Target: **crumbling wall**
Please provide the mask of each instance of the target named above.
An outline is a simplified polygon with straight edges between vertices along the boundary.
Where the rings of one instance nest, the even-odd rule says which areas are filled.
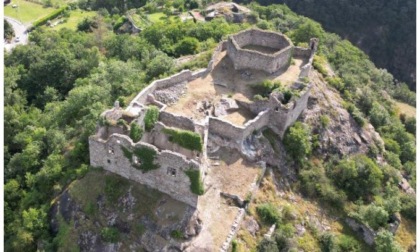
[[[128,107],[127,110],[129,110],[130,106],[132,106],[134,102],[136,102],[142,104],[146,104],[148,100],[148,95],[153,93],[156,89],[159,89],[167,87],[182,82],[191,80],[192,74],[193,73],[189,70],[184,70],[179,73],[166,78],[154,81],[140,92],[132,101]]]
[[[294,49],[293,53],[293,57],[306,58],[310,58],[312,52],[311,49],[307,48],[306,48],[295,46]]]
[[[161,122],[157,122],[152,132],[145,134],[143,141],[144,139],[144,141],[153,145],[160,149],[165,150],[167,150],[179,153],[185,156],[190,159],[200,160],[201,156],[202,156],[200,152],[187,149],[182,147],[175,143],[170,141],[168,135],[164,133],[164,129],[168,129],[168,127]]]
[[[254,132],[252,131],[258,130],[264,127],[269,123],[270,117],[270,112],[268,110],[260,112],[254,119],[247,122],[244,126],[240,127],[233,124],[227,121],[217,118],[213,117],[209,117],[209,127],[208,131],[210,134],[214,134],[225,138],[237,143],[239,147],[242,141],[248,136]]]
[[[175,115],[171,113],[165,111],[161,111],[159,114],[159,120],[167,126],[172,127],[174,127],[186,130],[195,131],[195,125],[192,119],[179,115]]]
[[[192,193],[190,187],[190,179],[185,173],[186,170],[191,169],[200,170],[200,165],[193,160],[188,160],[181,154],[166,150],[160,151],[154,146],[143,142],[133,143],[129,137],[124,135],[114,134],[107,140],[101,140],[94,136],[89,137],[90,159],[90,164],[94,167],[102,167],[106,170],[148,186],[149,186],[169,195],[175,199],[183,202],[196,208],[198,196]],[[157,154],[155,161],[160,167],[157,169],[145,172],[137,169],[132,165],[133,161],[128,159],[123,152],[122,147],[133,149],[137,147],[145,147],[155,150]]]

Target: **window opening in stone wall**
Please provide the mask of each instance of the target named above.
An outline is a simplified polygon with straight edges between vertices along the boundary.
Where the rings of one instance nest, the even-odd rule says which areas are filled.
[[[107,160],[108,164],[112,163],[111,162],[110,159]]]
[[[172,176],[175,177],[176,177],[176,169],[171,167],[168,167],[167,170],[167,174]]]
[[[279,107],[276,107],[275,110],[277,112],[279,112]]]
[[[110,155],[111,154],[115,154],[114,150],[111,146],[108,151]]]

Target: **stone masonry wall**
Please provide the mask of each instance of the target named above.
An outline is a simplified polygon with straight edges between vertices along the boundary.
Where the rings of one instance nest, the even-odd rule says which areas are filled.
[[[193,120],[190,119],[184,116],[178,115],[174,115],[174,114],[163,111],[161,111],[159,115],[159,120],[167,126],[172,127],[174,127],[186,130],[195,131],[195,126]]]
[[[296,46],[295,45],[293,53],[293,57],[300,57],[307,58],[309,59],[311,55],[311,50],[309,48],[305,48]]]
[[[227,42],[227,54],[231,59],[236,70],[247,69],[252,69],[265,71],[271,73],[275,72],[284,67],[288,66],[293,53],[293,46],[291,41],[283,35],[276,33],[257,30],[248,30],[230,37]],[[273,54],[265,54],[260,52],[241,48],[241,47],[246,45],[259,45],[279,49],[279,51]],[[251,35],[255,32],[255,36]]]
[[[185,173],[186,170],[191,169],[200,170],[200,165],[192,160],[187,160],[183,155],[170,151],[163,150],[160,153],[157,148],[149,144],[141,142],[134,144],[128,136],[114,134],[106,141],[93,136],[89,137],[90,157],[90,162],[92,167],[102,167],[106,170],[148,186],[149,186],[169,195],[175,199],[183,202],[196,208],[198,196],[192,193],[190,189],[190,182],[189,178]],[[160,164],[160,168],[143,173],[142,171],[137,169],[132,166],[132,161],[127,159],[124,155],[121,146],[128,148],[143,147],[154,149],[157,153],[156,163]],[[175,171],[175,176],[172,175]]]
[[[238,144],[241,144],[242,140],[251,134],[254,130],[258,130],[264,127],[269,123],[270,115],[268,110],[259,113],[253,120],[249,121],[242,127],[237,126],[232,124],[231,123],[221,119],[213,117],[209,117],[209,133],[221,136],[227,139],[230,139]]]

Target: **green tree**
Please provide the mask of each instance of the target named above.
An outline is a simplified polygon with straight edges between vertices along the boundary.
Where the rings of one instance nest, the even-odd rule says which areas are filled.
[[[395,241],[393,235],[389,231],[385,230],[381,230],[377,235],[375,238],[375,250],[379,252],[401,252],[403,251]]]
[[[289,128],[284,137],[283,142],[288,153],[293,157],[295,161],[300,161],[308,155],[311,151],[311,147],[310,134],[309,130],[306,125],[305,125],[300,122],[296,122],[293,126]]]
[[[188,55],[195,54],[199,51],[200,45],[200,41],[199,43],[198,39],[191,37],[185,37],[176,44],[175,44],[174,48],[174,52],[176,56]]]
[[[350,199],[355,200],[361,197],[367,198],[367,196],[375,193],[380,188],[383,177],[383,173],[375,163],[371,159],[364,155],[358,155],[347,159],[341,160],[338,165],[329,167],[328,174],[331,179],[335,182],[336,186],[344,190]]]
[[[320,24],[308,19],[303,24],[299,25],[297,29],[291,33],[291,38],[295,44],[302,43],[308,43],[311,38],[319,38],[320,40],[321,41],[325,32],[322,28]]]

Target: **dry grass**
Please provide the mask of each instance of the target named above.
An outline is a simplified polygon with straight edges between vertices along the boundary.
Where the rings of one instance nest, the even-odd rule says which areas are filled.
[[[416,108],[412,106],[405,103],[400,102],[396,102],[396,105],[398,109],[398,113],[400,114],[404,114],[409,117],[416,117]]]
[[[416,243],[416,225],[413,221],[409,221],[403,217],[401,217],[401,223],[396,233],[395,238],[395,239],[405,251],[412,245]]]

